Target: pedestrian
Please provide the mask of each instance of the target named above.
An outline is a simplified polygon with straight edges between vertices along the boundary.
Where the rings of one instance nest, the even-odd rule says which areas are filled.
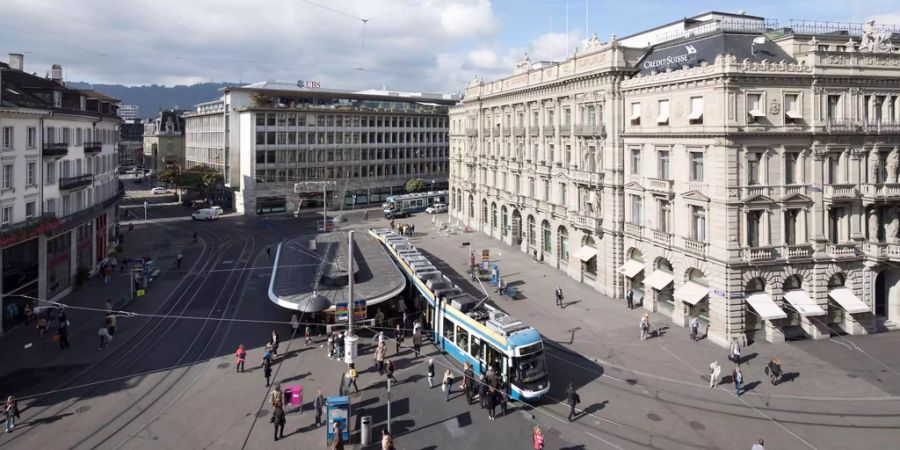
[[[485,382],[485,378],[483,375],[479,375],[478,383],[473,382],[472,386],[476,386],[477,388],[478,396],[481,409],[485,409],[487,404],[486,399],[487,389],[487,385]]]
[[[735,388],[736,395],[739,396],[741,395],[741,387],[743,383],[743,375],[739,364],[736,364],[732,372],[732,378]]]
[[[495,419],[496,401],[496,390],[492,387],[486,392],[486,404],[488,411],[488,415],[491,421]]]
[[[381,444],[382,450],[393,450],[394,448],[393,442],[390,434],[386,429],[382,429],[382,435]]]
[[[368,211],[364,211],[363,217],[363,221],[366,222],[368,222],[369,215]]]
[[[765,369],[770,378],[770,382],[774,385],[779,384],[782,372],[781,365],[781,361],[779,357],[775,355],[770,361]]]
[[[649,314],[645,313],[642,317],[640,323],[640,340],[645,340],[649,337],[650,323]]]
[[[567,391],[567,401],[570,407],[568,418],[570,423],[576,415],[575,411],[575,407],[580,401],[580,397],[574,387],[573,383],[569,383]]]
[[[316,396],[314,400],[315,418],[315,423],[316,427],[322,426],[321,425],[322,412],[325,405],[325,399],[322,393],[319,389]]]
[[[261,365],[264,365],[266,362],[271,363],[272,358],[272,354],[270,350],[267,345],[267,347],[264,351],[261,362]]]
[[[274,439],[276,442],[279,438],[284,439],[284,427],[286,423],[286,416],[282,406],[276,406],[274,410],[273,416],[274,430]]]
[[[5,429],[6,433],[10,433],[14,429],[16,420],[20,417],[20,412],[17,405],[17,401],[14,396],[10,395],[6,400],[4,406],[4,411],[5,415],[6,423]]]
[[[445,393],[445,401],[449,401],[452,390],[453,376],[449,368],[446,371],[442,380],[442,389]]]
[[[62,350],[69,349],[68,332],[68,327],[64,321],[57,329],[57,334],[59,343]]]
[[[312,331],[310,326],[306,326],[305,329],[304,335],[305,339],[305,346],[309,346],[311,342],[311,337]]]
[[[327,340],[327,347],[328,357],[333,360],[334,350],[334,336],[333,334],[329,334]]]
[[[33,309],[29,300],[25,305],[24,313],[25,315],[25,324],[28,325],[32,322],[34,315]]]
[[[59,326],[64,326],[68,327],[69,325],[69,321],[67,320],[67,316],[65,308],[61,308],[58,315],[57,319],[58,319]]]
[[[347,387],[353,386],[354,388],[354,392],[359,392],[357,384],[358,374],[355,368],[355,364],[350,362],[349,366],[348,375],[349,383]]]
[[[240,344],[238,348],[235,353],[236,361],[236,372],[244,372],[245,364],[247,353],[243,344]]]
[[[105,321],[101,326],[98,331],[98,335],[100,339],[100,345],[98,348],[98,350],[105,348],[112,338],[109,333]]]
[[[183,256],[182,252],[180,250],[176,257],[177,268],[180,269],[182,264]]]
[[[533,442],[535,450],[542,450],[544,447],[544,439],[542,431],[538,425],[533,428]]]
[[[719,377],[721,373],[721,367],[718,362],[719,361],[715,361],[710,364],[710,382],[709,386],[711,390],[712,389],[718,386],[719,381]]]
[[[378,310],[378,311],[375,315],[376,328],[382,328],[383,326],[384,318],[384,314],[382,310]]]
[[[267,245],[266,249],[267,259],[270,259],[271,257],[271,250],[270,246]]]
[[[277,357],[278,355],[279,337],[276,330],[273,329],[272,332],[271,342],[272,344],[272,354]]]
[[[557,287],[555,292],[556,304],[559,308],[563,306],[563,293],[561,287]]]
[[[429,358],[427,364],[427,378],[429,386],[429,388],[433,388],[434,367],[434,363],[433,358]]]
[[[333,447],[332,445],[333,450],[344,450],[344,446],[343,437],[341,426],[341,422],[335,421],[334,424],[334,434]]]
[[[103,273],[104,284],[108,284],[111,280],[112,268],[109,264],[110,263],[105,263],[101,269]]]
[[[192,237],[193,235],[193,242],[196,243],[198,238],[198,235],[196,231],[194,231]]]
[[[262,363],[262,366],[264,370],[264,376],[266,380],[266,382],[265,386],[268,387],[270,386],[270,380],[272,372],[271,364],[271,360],[269,359],[264,359]]]
[[[377,369],[378,369],[379,375],[383,375],[384,371],[385,346],[385,345],[383,341],[377,346],[374,357]]]
[[[400,349],[403,341],[403,331],[401,328],[400,324],[397,324],[395,328],[395,348],[396,350],[395,355],[400,353]]]
[[[395,367],[393,360],[388,360],[386,364],[387,368],[386,372],[387,376],[387,380],[388,379],[392,380],[395,384],[399,383],[397,379],[396,379],[394,375]]]
[[[502,414],[504,417],[507,416],[508,400],[508,394],[507,396],[508,388],[506,382],[501,383],[501,389],[498,389],[497,392],[498,401],[501,407]]]
[[[113,303],[111,299],[108,299],[106,302],[106,311],[107,313],[111,313],[113,310]]]
[[[762,439],[758,439],[757,443],[752,446],[751,449],[752,450],[765,450],[764,445],[764,440]]]
[[[421,333],[422,325],[420,320],[415,320],[413,326],[413,335]],[[420,316],[419,315],[420,319],[422,318],[421,314]]]
[[[691,334],[690,336],[694,342],[697,342],[699,335],[699,328],[700,324],[697,316],[695,316],[691,319],[690,324]]]
[[[420,351],[422,343],[422,338],[421,334],[414,334],[413,337],[413,341],[415,357],[418,358],[420,355]]]
[[[463,383],[461,387],[464,391],[467,403],[468,404],[472,403],[473,392],[472,385],[474,382],[474,372],[473,370],[466,361],[463,373]]]
[[[42,338],[46,333],[48,329],[48,321],[46,317],[46,313],[40,313],[38,317],[37,323],[36,327],[39,333],[39,338]]]
[[[344,337],[343,332],[339,332],[335,337],[335,358],[340,360],[344,354]]]
[[[281,385],[277,383],[272,391],[270,395],[270,403],[273,408],[278,407],[282,407],[284,404],[284,397],[282,389],[281,390]]]
[[[112,313],[106,315],[106,322],[107,330],[110,336],[114,336],[116,330],[117,322],[117,316]]]
[[[741,347],[736,338],[733,338],[732,343],[730,349],[730,354],[729,358],[733,363],[739,364],[742,362],[741,357]]]

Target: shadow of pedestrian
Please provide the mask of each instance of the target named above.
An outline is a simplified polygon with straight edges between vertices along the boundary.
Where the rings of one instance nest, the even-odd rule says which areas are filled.
[[[578,445],[577,445],[566,447],[561,447],[560,450],[585,450],[586,448],[584,445],[580,444]]]
[[[799,377],[799,373],[797,372],[790,372],[788,373],[783,373],[777,384],[780,384],[784,382],[792,382]]]
[[[581,302],[581,300],[574,300],[576,301],[567,302],[563,303],[561,307],[563,309],[564,309],[570,306]]]
[[[742,389],[742,394],[752,391],[755,387],[759,386],[762,383],[759,381],[754,381],[746,384]]]
[[[303,374],[298,374],[294,376],[280,380],[281,383],[285,383],[301,379],[311,375],[311,372],[307,372]]]
[[[29,421],[21,423],[21,427],[31,427],[50,424],[58,421],[68,416],[75,415],[72,412],[68,413],[59,414],[54,416],[39,418]]]
[[[609,402],[608,400],[604,400],[603,402],[591,404],[583,410],[582,415],[589,415],[594,413],[604,408]]]
[[[754,359],[758,356],[758,353],[754,352],[746,355],[742,355],[738,361],[739,364],[746,364],[750,361]]]

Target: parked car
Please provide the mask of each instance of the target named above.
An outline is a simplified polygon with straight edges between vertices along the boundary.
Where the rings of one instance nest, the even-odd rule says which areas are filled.
[[[411,214],[407,211],[401,210],[395,210],[391,211],[384,212],[384,218],[389,220],[393,219],[410,217]]]
[[[218,215],[219,215],[223,214],[223,210],[221,206],[215,205],[214,205],[209,208],[214,210],[217,211]]]
[[[447,205],[445,204],[437,203],[429,207],[424,211],[428,214],[432,214],[445,213],[448,211]]]
[[[220,214],[218,210],[211,208],[203,208],[205,209],[200,209],[194,212],[191,216],[193,220],[202,220],[207,221],[219,219],[218,218]]]
[[[160,195],[170,193],[168,189],[164,187],[155,187],[151,189],[151,193],[155,195]]]

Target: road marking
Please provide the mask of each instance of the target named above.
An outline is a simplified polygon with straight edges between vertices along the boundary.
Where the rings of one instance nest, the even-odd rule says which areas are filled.
[[[624,450],[623,448],[613,443],[593,434],[589,432],[585,431],[586,434],[611,446],[620,450]]]
[[[225,261],[221,261],[220,264],[230,264],[234,263],[234,260],[223,260]]]

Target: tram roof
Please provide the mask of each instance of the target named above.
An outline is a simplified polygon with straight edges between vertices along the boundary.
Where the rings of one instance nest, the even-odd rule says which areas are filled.
[[[448,195],[450,191],[444,190],[439,191],[432,191],[415,193],[407,194],[395,195],[387,197],[387,200],[391,200],[395,201],[399,200],[421,198],[425,198],[437,195]]]

